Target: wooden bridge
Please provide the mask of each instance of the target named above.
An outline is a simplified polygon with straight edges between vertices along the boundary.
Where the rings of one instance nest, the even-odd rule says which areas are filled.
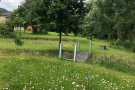
[[[88,60],[91,54],[91,48],[92,44],[90,40],[89,47],[88,51],[89,50],[90,51],[86,52],[80,52],[80,42],[79,42],[76,44],[75,45],[73,56],[73,59],[65,59],[68,60],[72,60],[76,62],[81,61],[85,62],[86,61]],[[62,44],[60,44],[59,55],[59,59],[62,59]]]
[[[76,61],[84,61],[84,62],[88,60],[90,56],[90,54],[86,52],[80,53],[81,52],[77,53],[76,57]]]

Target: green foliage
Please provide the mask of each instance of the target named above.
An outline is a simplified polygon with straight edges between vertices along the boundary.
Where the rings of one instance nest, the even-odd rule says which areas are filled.
[[[16,37],[15,39],[14,37],[14,41],[17,46],[22,46],[24,43],[21,39]]]
[[[12,25],[10,21],[6,21],[5,25],[4,23],[1,23],[0,26],[0,35],[7,37],[12,37],[13,35],[13,30]]]
[[[86,18],[85,23],[89,30],[85,32],[87,33],[86,34],[90,32],[88,31],[93,31],[91,32],[95,37],[103,39],[114,40],[116,41],[118,39],[124,42],[126,42],[126,40],[129,40],[131,42],[133,41],[135,32],[135,23],[134,25],[135,19],[135,8],[134,1],[132,0],[129,1],[125,0],[116,0],[118,1],[112,0],[92,0],[94,1],[90,1],[90,11]]]
[[[72,31],[75,35],[79,33],[80,32],[79,29],[79,25],[80,25],[82,21],[84,16],[85,16],[87,9],[85,2],[85,0],[70,0],[66,1],[68,0],[61,1],[57,0],[50,3],[49,13],[51,17],[49,18],[54,22],[56,22],[56,31],[59,32],[70,32]]]
[[[26,23],[24,19],[19,17],[19,14],[17,14],[13,17],[11,18],[13,19],[11,19],[14,26],[15,27],[20,27],[24,26],[25,22]]]
[[[86,1],[84,0],[63,0],[65,1],[57,0],[48,1],[46,0],[37,0],[35,1],[31,0],[27,0],[14,12],[13,16],[17,14],[20,18],[24,18],[25,22],[26,20],[26,25],[32,25],[33,29],[33,33],[46,33],[50,30],[51,31],[62,32],[66,33],[70,31],[73,31],[75,35],[76,34],[79,33],[79,26],[82,20],[88,9],[87,8],[89,7],[86,7]],[[53,25],[54,27],[51,26]]]
[[[135,51],[135,45],[133,45],[131,49],[134,53]]]

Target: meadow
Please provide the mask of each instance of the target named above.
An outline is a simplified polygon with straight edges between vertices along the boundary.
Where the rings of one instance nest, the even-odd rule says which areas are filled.
[[[77,62],[62,60],[58,59],[58,34],[50,32],[49,33],[48,35],[34,35],[29,32],[25,32],[22,36],[24,43],[23,47],[16,46],[13,40],[12,39],[4,38],[0,38],[0,90],[135,90],[135,53],[132,52],[123,48],[121,48],[113,46],[110,47],[110,45],[107,41],[95,39],[93,39],[92,46],[92,57],[86,62]],[[64,36],[63,35],[62,40],[64,51],[68,51],[71,53],[73,52],[74,46],[78,40],[81,42],[81,52],[88,52],[89,42],[90,41],[86,38],[80,37],[75,37],[71,34],[68,35],[70,36]],[[101,50],[98,46],[102,44],[108,45],[107,46],[108,50]]]

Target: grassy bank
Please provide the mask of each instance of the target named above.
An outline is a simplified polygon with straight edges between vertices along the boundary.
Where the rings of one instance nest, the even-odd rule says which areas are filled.
[[[110,47],[108,42],[106,41],[105,41],[94,39],[92,45],[92,57],[88,62],[88,63],[95,64],[119,71],[132,74],[133,75],[135,75],[135,54],[123,48],[124,49],[121,49]],[[49,39],[51,40],[38,39],[34,40],[36,39],[30,40],[32,39],[23,39],[24,43],[25,44],[21,47],[19,47],[15,45],[13,40],[9,39],[0,38],[0,51],[1,55],[10,55],[29,56],[47,56],[58,57],[58,40]],[[63,45],[63,50],[66,51],[73,52],[76,41],[71,40],[74,39],[72,36],[68,36],[70,39],[70,41],[62,41]],[[82,39],[84,39],[82,43],[80,40],[81,44],[81,52],[88,52],[88,48],[89,46],[88,44],[89,42],[90,41],[85,38]],[[107,45],[108,50],[101,50],[99,47],[99,45],[101,45],[103,44]],[[53,33],[51,33],[53,34],[49,36],[53,38],[58,35]],[[48,36],[44,35],[45,36],[47,37]],[[72,55],[74,54],[72,53],[71,53]]]
[[[135,53],[131,52],[130,51],[123,48],[110,47],[110,45],[107,41],[94,39],[92,43],[92,58],[91,58],[85,63],[79,63],[69,62],[65,60],[59,60],[58,57],[58,35],[55,33],[48,32],[50,33],[47,35],[34,35],[30,33],[27,33],[23,34],[24,40],[23,38],[24,44],[21,48],[15,45],[13,40],[12,39],[4,38],[0,38],[0,89],[6,90],[23,90],[21,89],[28,90],[72,90],[93,90],[91,89],[98,90],[134,90],[135,88]],[[74,46],[78,40],[80,40],[81,52],[88,52],[89,42],[89,40],[85,38],[79,37],[79,38],[72,35],[67,36],[63,36],[62,42],[63,44],[63,49],[64,51],[68,51],[73,54]],[[98,47],[101,45],[107,45],[107,50],[102,50]]]

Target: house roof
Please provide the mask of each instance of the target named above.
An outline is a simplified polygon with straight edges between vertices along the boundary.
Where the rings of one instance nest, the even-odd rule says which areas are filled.
[[[1,16],[10,16],[12,14],[9,12],[7,13],[1,13]]]
[[[7,17],[11,15],[11,12],[3,8],[0,8],[0,16],[6,16]]]

